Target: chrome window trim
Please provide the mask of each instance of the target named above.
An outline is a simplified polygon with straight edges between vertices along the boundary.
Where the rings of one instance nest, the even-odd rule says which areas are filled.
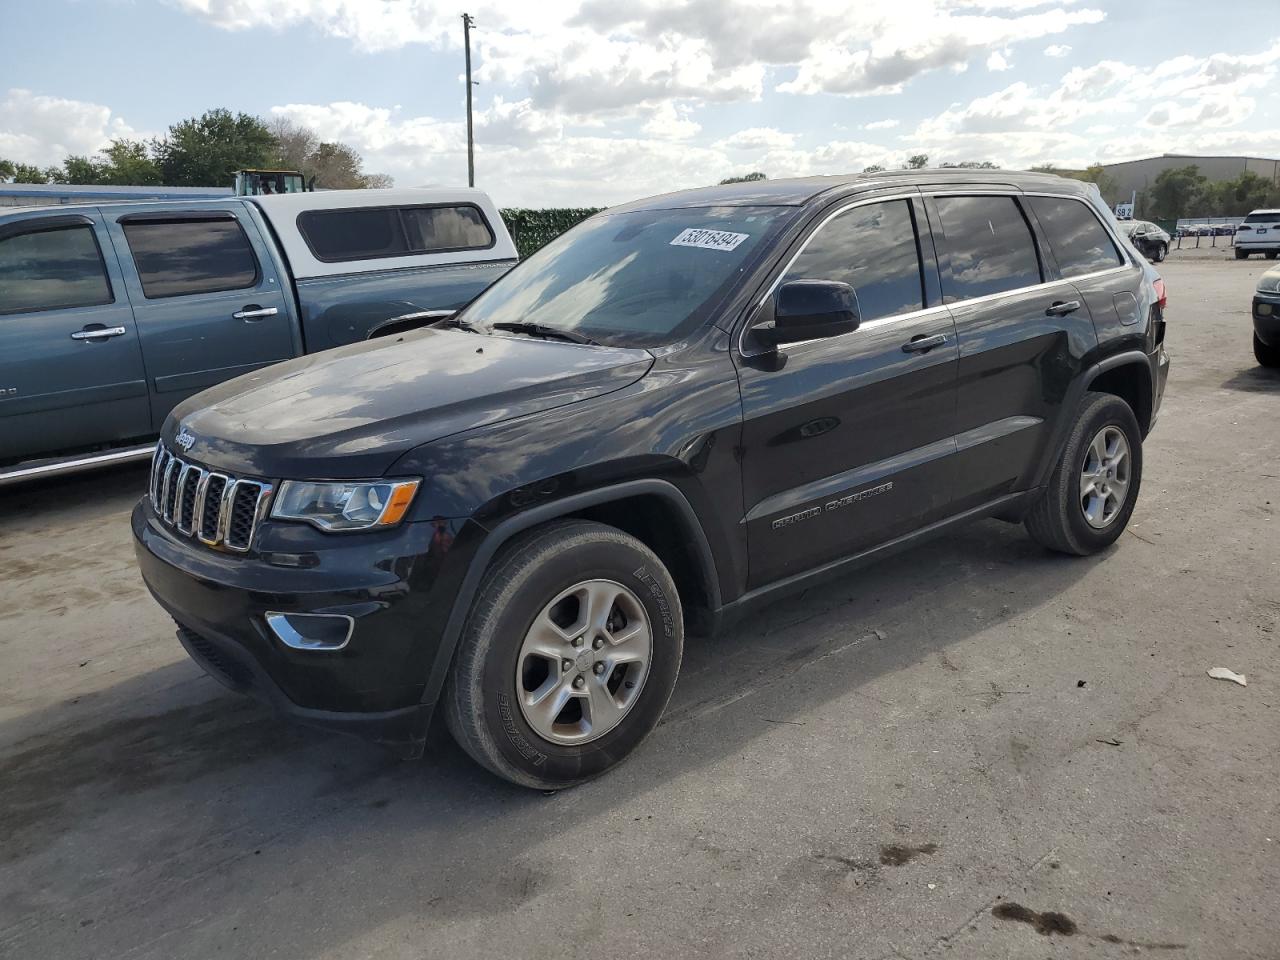
[[[1116,266],[1073,277],[1062,277],[1027,286],[971,298],[942,302],[936,306],[880,318],[862,323],[856,330],[827,339],[836,340],[855,335],[861,330],[903,321],[920,319],[930,314],[956,307],[992,302],[1005,297],[1018,296],[1040,289],[1048,290],[1060,284],[1086,281],[1133,269],[1136,265],[1115,232],[1088,199],[1068,193],[1018,190],[1012,192],[1007,187],[982,189],[980,184],[969,187],[948,185],[937,189],[920,188],[917,192],[860,197],[833,210],[822,219],[766,289],[765,294],[751,307],[750,314],[760,309],[775,292],[782,280],[813,239],[830,221],[851,209],[877,202],[957,196],[1043,197],[1078,201],[1089,208],[1126,261]],[[751,326],[748,318],[739,331],[737,352],[744,357],[759,356],[763,353],[750,353],[745,348],[745,337]],[[806,340],[787,344],[793,347],[815,341]],[[932,223],[928,227],[932,235]]]

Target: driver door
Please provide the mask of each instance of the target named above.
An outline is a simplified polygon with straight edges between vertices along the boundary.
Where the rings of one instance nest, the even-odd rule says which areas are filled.
[[[941,304],[931,241],[923,206],[913,198],[860,200],[829,216],[812,232],[777,283],[803,278],[848,282],[857,293],[861,323],[852,333],[786,345],[777,352],[751,352],[749,334],[738,362],[744,420],[743,480],[751,590],[883,543],[944,516],[950,503],[947,473],[956,451],[954,436],[957,368],[956,335],[949,310]]]

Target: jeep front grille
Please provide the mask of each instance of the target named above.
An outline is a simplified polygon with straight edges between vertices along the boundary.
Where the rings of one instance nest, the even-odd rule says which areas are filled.
[[[235,477],[206,469],[178,458],[161,444],[157,444],[152,463],[149,494],[152,507],[158,519],[182,535],[193,536],[204,544],[244,553],[250,549],[258,527],[268,510],[273,487],[269,482]]]

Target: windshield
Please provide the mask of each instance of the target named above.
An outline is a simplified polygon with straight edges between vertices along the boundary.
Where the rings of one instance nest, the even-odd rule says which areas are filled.
[[[702,323],[766,242],[796,210],[788,207],[712,207],[672,210],[649,210],[598,216],[571,229],[512,270],[463,311],[459,319],[478,328],[492,329],[495,324],[537,324],[617,346],[654,346],[675,339]]]

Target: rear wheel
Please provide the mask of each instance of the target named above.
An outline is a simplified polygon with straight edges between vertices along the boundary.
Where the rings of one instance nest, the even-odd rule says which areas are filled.
[[[1270,345],[1261,340],[1255,331],[1253,338],[1253,346],[1256,359],[1260,365],[1271,368],[1280,366],[1280,346]]]
[[[1235,251],[1235,258],[1238,260],[1244,260],[1248,258],[1249,252],[1236,246]]]
[[[1270,251],[1265,253],[1266,259],[1271,260],[1276,260],[1278,253],[1275,251]]]
[[[486,575],[464,629],[445,694],[446,720],[456,740],[475,760],[499,776],[528,787],[555,790],[596,777],[626,757],[655,727],[672,693],[681,660],[683,633],[680,599],[666,567],[644,544],[612,527],[586,521],[566,521],[527,534],[503,550]]]
[[[1168,252],[1168,245],[1162,243],[1157,246],[1155,251],[1154,262],[1158,263],[1164,261]]]
[[[1027,530],[1034,540],[1055,551],[1084,556],[1098,551],[1113,543],[1122,534],[1134,508],[1141,480],[1142,460],[1141,432],[1130,406],[1115,395],[1091,392],[1086,394],[1077,411],[1076,421],[1047,486],[1025,520]]]

